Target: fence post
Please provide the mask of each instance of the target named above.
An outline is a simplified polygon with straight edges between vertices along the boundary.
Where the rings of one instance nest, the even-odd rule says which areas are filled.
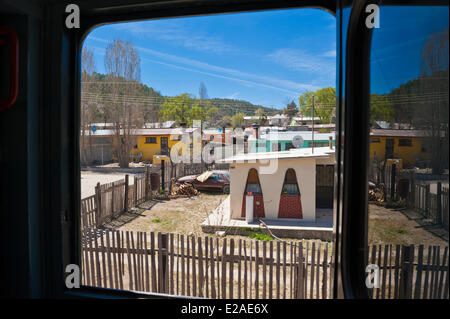
[[[148,186],[150,182],[149,183],[150,177],[149,170],[149,166],[146,166],[145,179],[145,200],[147,201],[149,198],[149,190]]]
[[[98,227],[101,225],[100,220],[102,208],[101,203],[101,189],[100,182],[98,182],[95,188],[96,207],[95,226]]]
[[[442,205],[441,201],[442,193],[442,185],[440,181],[437,184],[437,194],[436,199],[437,197],[436,210],[436,223],[440,225],[442,222]]]
[[[165,190],[165,161],[163,160],[161,160],[161,190]]]
[[[134,207],[136,207],[138,205],[137,200],[138,196],[137,198],[138,187],[137,182],[138,184],[138,179],[136,175],[134,177]]]
[[[394,200],[395,194],[395,187],[396,169],[396,165],[394,162],[391,166],[391,171],[390,190],[390,199],[391,201]]]
[[[415,175],[414,171],[410,171],[409,185],[410,189],[409,196],[409,207],[411,208],[415,208]]]
[[[431,215],[431,208],[430,210],[431,203],[430,188],[430,184],[427,184],[425,187],[425,205],[424,210],[426,214],[427,219],[430,219]]]
[[[404,245],[402,248],[402,252],[401,257],[402,257],[400,278],[399,297],[401,299],[411,299],[412,295],[412,287],[413,273],[414,251],[414,245]]]
[[[168,293],[166,277],[168,273],[167,253],[168,239],[168,234],[166,233],[159,233],[158,243],[158,247],[159,259],[158,257],[159,265],[161,271],[159,271],[159,275],[160,275],[158,280],[159,284],[160,293]]]
[[[125,214],[128,210],[128,199],[129,189],[128,191],[129,183],[129,176],[127,173],[125,176],[125,191],[124,208],[124,212]]]

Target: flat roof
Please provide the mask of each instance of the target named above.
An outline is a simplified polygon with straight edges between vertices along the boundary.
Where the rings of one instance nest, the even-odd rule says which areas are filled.
[[[297,159],[306,158],[327,158],[335,153],[335,148],[330,149],[329,147],[314,147],[314,153],[312,153],[312,148],[308,148],[292,149],[288,151],[274,152],[259,152],[242,154],[238,154],[231,157],[220,160],[218,162],[226,163],[239,162],[258,160],[288,159],[297,158]]]
[[[304,140],[308,140],[308,141],[312,140],[312,131],[278,131],[274,132],[272,131],[268,133],[261,133],[259,139],[260,140],[269,140],[273,141],[282,140],[293,140],[293,138],[297,136],[301,136]],[[335,132],[327,133],[322,133],[314,132],[314,140],[327,140],[328,142],[330,135],[335,140]],[[253,136],[248,140],[255,140],[257,139]]]
[[[183,130],[180,128],[145,128],[141,129],[137,129],[131,134],[141,136],[150,135],[181,135],[183,134]],[[184,133],[191,133],[195,131],[196,130],[201,130],[198,128],[184,128]]]

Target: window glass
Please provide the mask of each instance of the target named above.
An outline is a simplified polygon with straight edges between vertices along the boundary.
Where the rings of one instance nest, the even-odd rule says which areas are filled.
[[[296,175],[294,170],[289,168],[286,172],[285,179],[284,181],[281,195],[300,195],[299,189],[298,187]]]
[[[145,143],[149,144],[153,144],[157,143],[157,138],[155,137],[146,137],[145,139]]]
[[[310,134],[314,122],[335,131],[336,39],[336,18],[324,10],[305,8],[194,16],[101,25],[87,35],[81,54],[80,152],[81,156],[81,225],[82,285],[210,298],[290,299],[331,297],[333,207],[316,205],[316,198],[333,198],[333,187],[325,188],[316,181],[315,166],[334,163],[333,150],[315,150],[316,157],[310,157],[312,142],[320,142]],[[264,218],[277,220],[273,227],[280,227],[276,237],[259,231],[248,232]],[[300,228],[292,232],[286,230],[298,225],[299,219],[305,219],[309,227],[322,227],[312,238]],[[285,272],[276,272],[273,257],[278,243],[282,260],[289,264]],[[267,156],[283,156],[275,170],[265,170]],[[300,195],[295,175],[290,166],[305,175],[299,178],[303,196],[283,196],[280,204],[280,192],[290,195]],[[291,137],[305,134],[305,143],[297,146]],[[304,286],[298,280],[297,269],[305,269]],[[245,278],[242,266],[246,263],[253,272]],[[273,132],[287,132],[278,139],[267,136]],[[261,159],[240,161],[240,157],[256,156]],[[288,157],[279,151],[293,148]],[[321,273],[317,276],[315,265],[320,264]],[[318,279],[318,286],[305,284]],[[306,258],[297,258],[300,249]]]
[[[367,264],[378,268],[379,287],[369,286],[369,292],[372,298],[448,298],[448,288],[443,289],[448,271],[448,255],[449,199],[448,195],[449,141],[449,102],[448,97],[449,85],[449,23],[448,6],[380,6],[380,27],[373,29],[370,57],[370,121],[371,139],[369,155],[369,192]],[[436,273],[431,274],[430,269],[436,269]]]

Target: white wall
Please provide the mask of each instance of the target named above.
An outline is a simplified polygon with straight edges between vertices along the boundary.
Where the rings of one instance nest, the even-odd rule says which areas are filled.
[[[258,170],[264,200],[265,218],[277,218],[281,191],[286,171],[290,168],[295,169],[297,180],[300,190],[302,202],[303,220],[315,221],[315,205],[316,197],[315,190],[316,158],[296,158],[294,159],[278,159],[278,168],[274,174],[261,174],[259,168],[263,165],[258,162],[254,163],[231,163],[230,168],[231,185],[230,192],[230,210],[231,218],[241,218],[242,203],[245,185],[250,168],[254,168]]]

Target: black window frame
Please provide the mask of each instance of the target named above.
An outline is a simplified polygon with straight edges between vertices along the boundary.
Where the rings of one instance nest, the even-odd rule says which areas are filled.
[[[155,136],[146,136],[145,139],[145,144],[157,144],[157,137]],[[152,139],[154,139],[154,142],[152,142]]]
[[[401,147],[412,147],[412,139],[410,138],[400,138],[398,142],[398,146]]]
[[[150,4],[143,0],[77,0],[81,12],[81,29],[68,29],[64,27],[66,2],[60,3],[50,0],[44,0],[22,7],[21,16],[16,17],[17,23],[24,23],[29,32],[21,30],[18,37],[22,39],[20,58],[27,69],[22,74],[31,76],[19,85],[19,90],[24,89],[17,103],[1,116],[11,122],[6,128],[23,122],[23,113],[38,120],[28,126],[27,134],[35,134],[33,138],[25,135],[27,146],[39,151],[20,159],[29,169],[20,174],[21,179],[29,183],[28,187],[39,186],[40,192],[28,196],[27,208],[22,208],[15,213],[4,217],[4,222],[15,225],[14,231],[23,238],[18,244],[24,251],[3,242],[4,253],[10,256],[8,269],[12,271],[4,279],[2,291],[8,291],[9,295],[25,297],[81,297],[98,298],[111,297],[178,298],[173,296],[132,292],[90,287],[70,291],[64,287],[64,265],[80,262],[79,240],[80,204],[80,158],[79,154],[80,114],[80,54],[82,42],[87,33],[96,26],[107,23],[145,19],[221,13],[296,8],[322,8],[336,15],[337,35],[336,44],[337,48],[336,89],[337,98],[336,125],[335,216],[334,220],[335,256],[336,271],[333,275],[334,279],[333,291],[335,298],[368,298],[364,282],[365,253],[363,247],[366,239],[367,221],[359,209],[367,209],[367,152],[369,137],[366,122],[368,111],[368,68],[370,48],[370,33],[364,25],[366,4],[378,1],[356,1],[338,0],[296,1],[292,0],[266,1],[261,0],[225,1],[202,0],[198,1],[155,1]],[[441,4],[448,5],[448,1],[407,1],[384,1],[382,5]],[[17,196],[17,190],[4,188],[4,196]],[[343,13],[343,9],[350,9],[349,20]],[[8,160],[17,154],[10,155],[5,152],[4,159]],[[8,204],[0,204],[2,209],[9,208]]]

